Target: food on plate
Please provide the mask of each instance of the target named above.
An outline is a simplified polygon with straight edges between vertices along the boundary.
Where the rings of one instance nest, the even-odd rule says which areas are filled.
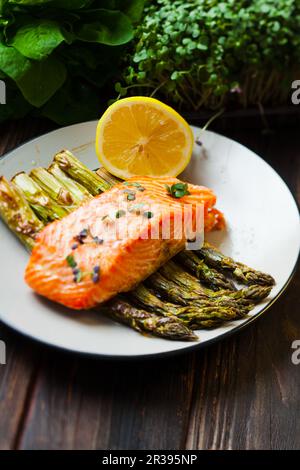
[[[129,297],[141,307],[150,310],[163,316],[175,316],[188,325],[191,329],[208,328],[216,326],[222,322],[236,319],[240,316],[237,310],[230,307],[219,305],[214,305],[208,302],[201,305],[188,304],[184,306],[176,303],[171,303],[158,297],[155,293],[155,291],[148,288],[145,285],[141,284],[136,288],[130,292]],[[167,280],[163,280],[171,290],[172,289]]]
[[[43,228],[43,223],[38,218],[31,208],[28,202],[13,182],[9,183],[4,176],[0,176],[0,215],[3,220],[25,245],[29,250],[33,248],[35,241],[35,237],[39,231]]]
[[[215,195],[207,188],[181,182],[174,178],[153,178],[140,176],[131,178],[125,182],[117,184],[109,190],[83,204],[66,217],[49,225],[39,234],[25,273],[25,279],[29,286],[41,295],[71,308],[78,309],[91,308],[108,300],[119,293],[128,291],[155,271],[172,257],[183,249],[187,240],[187,221],[183,210],[185,205],[191,206],[191,220],[193,232],[200,236],[203,229],[203,224],[196,228],[197,205],[204,205],[204,226],[206,213],[216,203]],[[185,192],[178,197],[171,197],[166,186],[185,187]],[[162,236],[162,227],[168,223],[170,231],[167,238]],[[181,222],[184,230],[179,231],[177,221]]]
[[[270,277],[251,269],[247,267],[247,272],[255,272],[260,285],[255,284],[238,290],[233,283],[235,273],[223,268],[215,260],[216,255],[211,259],[204,250],[207,246],[221,256],[220,252],[206,243],[198,253],[184,250],[155,273],[128,293],[116,296],[99,308],[100,312],[138,331],[170,339],[189,341],[199,339],[192,330],[217,327],[225,322],[244,318],[259,301],[267,297],[271,289]],[[10,228],[31,251],[34,247],[37,235],[47,223],[58,218],[57,205],[62,209],[61,215],[73,211],[82,204],[82,200],[89,195],[89,199],[121,182],[101,167],[96,173],[90,170],[67,150],[55,155],[53,164],[47,170],[35,172],[34,191],[31,178],[13,178],[14,184],[2,177],[0,181],[0,214]],[[213,224],[206,228],[221,228],[225,224],[221,212]],[[242,284],[250,283],[244,267],[244,277],[238,276]],[[244,266],[231,259],[230,266]],[[81,276],[75,266],[74,277]],[[84,233],[79,236],[78,240],[84,241]],[[69,180],[80,185],[71,185]],[[48,173],[54,177],[49,180]],[[46,214],[42,211],[43,207],[47,210]],[[214,267],[211,265],[214,258]],[[71,265],[73,260],[69,258]]]
[[[46,223],[51,221],[55,219],[60,219],[68,213],[66,209],[62,206],[56,203],[54,199],[47,195],[43,189],[28,175],[24,171],[14,176],[12,180],[22,193],[27,200],[31,207],[37,214],[42,221]]]
[[[177,255],[176,260],[191,271],[198,279],[204,283],[209,285],[211,289],[216,290],[222,289],[231,290],[237,289],[231,279],[227,278],[223,273],[207,265],[203,259],[199,258],[194,251],[185,250]]]
[[[195,341],[199,338],[193,332],[186,324],[191,323],[183,321],[175,316],[169,315],[168,316],[158,315],[152,311],[146,311],[131,304],[127,301],[119,297],[116,297],[106,304],[102,311],[107,311],[110,317],[127,325],[140,332],[144,332],[153,334],[157,336],[175,340]]]
[[[57,153],[54,158],[54,163],[58,165],[61,170],[87,190],[88,190],[91,195],[95,196],[109,189],[110,189],[110,185],[104,181],[97,177],[97,175],[78,160],[70,151],[64,150],[64,151]]]
[[[141,96],[122,99],[118,100],[108,108],[99,121],[96,138],[96,152],[101,163],[110,173],[123,179],[127,179],[135,175],[146,175],[154,177],[161,176],[177,176],[185,169],[191,158],[194,142],[192,130],[186,121],[174,109],[155,99]]]
[[[235,261],[231,258],[224,255],[217,249],[208,243],[206,242],[200,251],[200,254],[209,265],[214,267],[219,268],[225,271],[229,271],[237,281],[246,284],[256,284],[272,286],[275,284],[274,278],[268,274],[263,273],[247,266],[244,264]]]

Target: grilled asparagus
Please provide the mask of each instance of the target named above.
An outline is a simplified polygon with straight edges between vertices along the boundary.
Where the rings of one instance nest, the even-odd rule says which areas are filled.
[[[24,245],[30,250],[33,248],[36,234],[42,229],[43,223],[41,222],[33,211],[21,192],[14,183],[8,182],[6,178],[2,176],[0,179],[0,215],[3,220],[8,226],[12,232],[14,232]]]
[[[182,268],[172,261],[168,261],[160,270],[163,276],[170,280],[172,280],[176,283],[183,289],[193,292],[195,296],[197,296],[201,298],[206,297],[213,299],[219,299],[221,298],[229,300],[246,301],[260,301],[270,294],[271,286],[264,286],[256,285],[233,292],[224,290],[215,292],[201,285],[197,279],[190,274],[185,272]]]
[[[216,268],[217,269],[221,269],[229,271],[233,276],[238,281],[244,284],[253,284],[265,286],[272,286],[276,283],[273,277],[269,275],[253,269],[239,262],[234,261],[232,258],[224,256],[223,254],[209,243],[205,242],[204,246],[199,251],[199,256],[203,258],[208,265]]]
[[[69,191],[72,197],[74,204],[79,205],[88,200],[92,198],[91,193],[84,187],[79,183],[74,180],[65,174],[56,163],[52,163],[48,169],[48,172],[55,177],[58,181],[65,189]]]
[[[216,326],[222,321],[227,321],[235,319],[239,316],[236,309],[226,307],[209,305],[205,306],[190,305],[185,307],[167,302],[161,300],[142,284],[140,284],[136,289],[129,294],[129,297],[135,301],[140,306],[164,316],[175,316],[185,322],[190,328],[204,328]]]
[[[34,180],[29,176],[23,172],[14,176],[12,180],[14,183],[21,191],[33,210],[34,210],[40,219],[45,223],[47,223],[56,219],[60,219],[68,213],[65,208],[58,204],[44,192]]]
[[[212,268],[207,265],[204,260],[199,258],[194,251],[189,251],[185,250],[176,256],[176,260],[190,270],[195,276],[209,287],[214,290],[236,290],[234,284],[223,273]]]
[[[119,296],[109,302],[104,308],[108,315],[113,318],[132,327],[134,329],[140,332],[147,332],[165,338],[176,340],[197,340],[198,338],[184,323],[174,316],[160,316],[152,312],[139,309],[133,306]]]
[[[94,196],[109,189],[111,186],[103,180],[98,177],[96,173],[90,170],[75,157],[70,151],[64,150],[54,156],[54,162],[57,163],[61,170],[62,170],[68,175],[87,189]]]

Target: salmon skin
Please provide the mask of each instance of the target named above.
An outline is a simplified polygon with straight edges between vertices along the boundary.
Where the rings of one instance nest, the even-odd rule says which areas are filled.
[[[133,177],[126,182],[117,184],[113,188],[85,203],[73,212],[62,219],[54,222],[47,226],[40,232],[25,272],[25,279],[28,285],[39,294],[51,300],[73,309],[89,309],[108,300],[119,293],[129,291],[154,272],[162,265],[185,247],[186,235],[176,233],[175,220],[183,216],[182,206],[186,204],[191,205],[191,221],[195,229],[197,204],[201,204],[204,208],[205,229],[220,228],[223,222],[222,214],[213,208],[216,198],[212,191],[204,187],[188,184],[186,194],[178,199],[171,196],[169,188],[180,181],[174,178]],[[168,217],[171,221],[169,238],[161,237],[161,229]],[[155,238],[149,235],[158,228],[159,233]]]

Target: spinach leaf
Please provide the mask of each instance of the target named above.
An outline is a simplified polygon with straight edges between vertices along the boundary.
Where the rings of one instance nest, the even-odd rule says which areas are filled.
[[[25,73],[17,82],[18,86],[29,103],[36,107],[40,107],[46,103],[64,83],[67,73],[65,65],[53,56],[51,56],[45,60],[37,62],[38,61],[32,61],[29,69]]]
[[[13,117],[17,117],[30,110],[36,114],[42,114],[62,124],[96,118],[112,96],[114,79],[120,75],[121,58],[124,54],[124,45],[130,42],[134,34],[134,22],[141,13],[144,0],[0,0],[0,78],[5,80],[10,87],[6,104],[0,108],[0,120]]]
[[[0,43],[0,71],[4,72],[6,75],[16,81],[22,78],[26,72],[30,69],[31,65],[29,60],[27,59],[15,49],[13,47],[9,47],[4,44]]]
[[[94,42],[113,46],[125,44],[133,38],[133,29],[132,24],[127,16],[119,11],[100,9],[93,12],[91,16],[93,21],[82,25],[77,34],[78,39],[89,42]]]
[[[80,80],[68,80],[45,105],[41,110],[42,115],[54,121],[60,125],[70,125],[82,121],[87,121],[95,119],[100,115],[101,111],[106,105],[105,100],[100,98],[96,88]]]
[[[10,43],[16,49],[24,56],[36,60],[40,60],[45,58],[50,54],[51,54],[56,47],[63,42],[65,38],[61,31],[59,24],[56,22],[48,20],[41,20],[39,19],[25,25],[18,30]]]

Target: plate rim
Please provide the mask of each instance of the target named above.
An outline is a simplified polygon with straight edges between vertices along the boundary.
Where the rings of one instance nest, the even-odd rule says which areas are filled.
[[[77,349],[56,344],[28,333],[0,317],[0,322],[25,338],[32,340],[48,348],[52,348],[59,351],[70,354],[76,354],[86,358],[107,360],[112,361],[116,360],[121,361],[144,360],[159,359],[187,353],[202,349],[230,337],[245,328],[258,319],[273,306],[286,290],[291,282],[296,272],[300,257],[300,245],[296,261],[289,277],[275,297],[271,299],[262,309],[242,323],[228,331],[221,334],[204,342],[199,341],[182,348],[169,351],[142,354],[120,355],[80,351]],[[214,131],[208,130],[207,132],[214,134],[234,142],[245,149],[256,157],[262,160],[277,176],[285,186],[294,202],[298,213],[300,213],[300,205],[288,185],[279,173],[266,161],[260,156],[243,144],[235,140]],[[29,139],[18,145],[0,157],[0,163],[8,158],[11,154],[20,149],[24,146],[58,131],[78,126],[97,122],[97,120],[84,121],[86,122],[77,123],[67,126],[61,127]],[[199,127],[197,126],[191,125],[191,127]]]

